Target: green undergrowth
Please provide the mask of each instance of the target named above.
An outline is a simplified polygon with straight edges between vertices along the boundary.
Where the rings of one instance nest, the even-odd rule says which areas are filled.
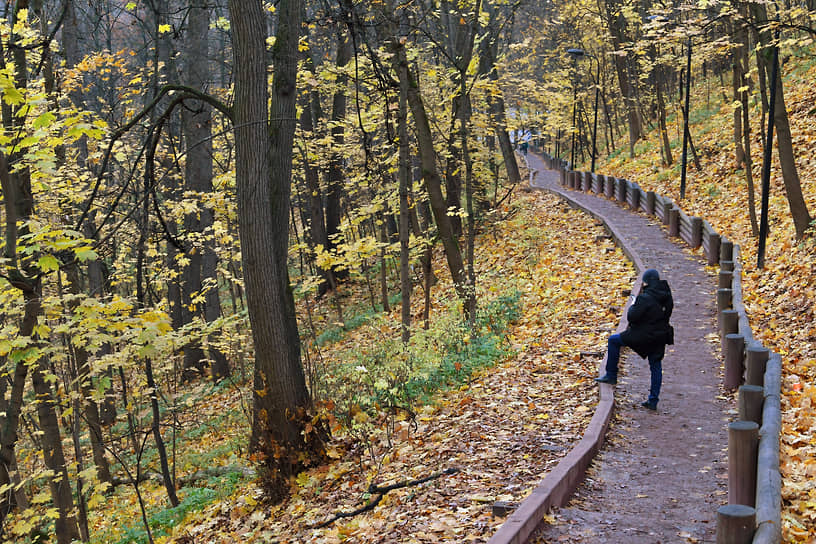
[[[323,384],[324,392],[333,402],[338,419],[354,433],[361,425],[399,414],[414,413],[418,405],[431,403],[435,394],[467,382],[477,372],[507,358],[512,352],[502,333],[520,316],[520,292],[511,289],[482,304],[471,326],[463,320],[455,304],[449,304],[447,311],[436,315],[429,330],[415,329],[408,345],[404,346],[399,338],[383,337],[368,343],[359,342],[342,354],[342,360],[329,369]],[[377,316],[368,324],[375,329],[388,321],[389,317]]]
[[[189,512],[201,510],[208,505],[223,499],[231,495],[244,479],[243,475],[237,471],[218,477],[213,477],[203,481],[200,486],[182,488],[179,492],[180,502],[178,506],[169,508],[150,508],[148,516],[150,523],[152,537],[155,539],[171,535],[173,528],[183,521]],[[112,542],[116,544],[143,544],[149,542],[147,532],[140,521],[127,524],[119,534],[117,539],[110,539],[104,536],[101,542]]]
[[[333,325],[329,327],[324,331],[317,335],[316,340],[317,345],[320,347],[337,342],[343,338],[347,332],[356,329],[370,321],[374,317],[382,312],[382,305],[377,304],[375,307],[360,311],[349,318],[345,319],[342,325]],[[389,304],[395,305],[401,302],[401,295],[398,293],[389,297]]]

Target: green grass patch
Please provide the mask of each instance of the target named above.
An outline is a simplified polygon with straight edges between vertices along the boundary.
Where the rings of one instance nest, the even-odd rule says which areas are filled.
[[[198,511],[213,503],[223,499],[232,494],[243,478],[242,473],[235,472],[206,480],[206,485],[201,487],[187,487],[179,490],[180,502],[176,507],[160,509],[148,507],[148,518],[153,539],[169,536],[176,525],[182,521],[189,512]],[[148,542],[147,532],[142,522],[129,524],[117,535],[117,539],[111,539],[109,535],[102,534],[99,539],[92,539],[98,542],[114,542],[118,544],[125,544],[130,543],[143,544]]]
[[[343,338],[346,332],[356,329],[367,323],[373,318],[382,312],[382,304],[375,304],[376,307],[361,311],[344,320],[343,325],[332,325],[318,335],[316,340],[317,345],[321,347],[325,345],[337,342]],[[395,305],[401,302],[401,294],[397,293],[389,297],[389,304]]]

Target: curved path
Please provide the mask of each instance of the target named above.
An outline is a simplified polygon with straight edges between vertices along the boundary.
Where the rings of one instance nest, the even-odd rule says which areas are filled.
[[[716,322],[716,281],[705,270],[703,261],[684,248],[670,241],[665,230],[652,217],[628,211],[607,198],[560,187],[557,172],[547,170],[539,157],[529,154],[530,169],[537,170],[532,186],[564,195],[606,222],[621,238],[620,242],[635,254],[639,266],[658,269],[671,286],[675,303],[672,321],[675,331],[675,346],[668,346],[663,365],[664,373],[663,389],[657,413],[639,407],[649,392],[649,365],[631,352],[623,358],[615,396],[616,411],[605,443],[568,506],[555,512],[553,523],[542,523],[536,536],[529,542],[636,543],[715,542],[716,509],[726,502],[727,468],[727,412],[729,405],[720,391],[721,369]]]

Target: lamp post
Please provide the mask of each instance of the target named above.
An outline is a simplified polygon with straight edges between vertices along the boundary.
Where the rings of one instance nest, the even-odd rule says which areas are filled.
[[[598,110],[599,89],[600,87],[600,62],[596,56],[585,52],[582,48],[571,48],[566,50],[574,59],[577,65],[577,60],[585,56],[595,59],[597,67],[595,83],[594,112],[591,153],[592,154],[591,163],[591,172],[595,172],[595,164],[597,152],[596,145]],[[575,112],[576,96],[574,93],[573,104],[573,126],[575,123]],[[574,158],[574,131],[573,133],[573,160]]]

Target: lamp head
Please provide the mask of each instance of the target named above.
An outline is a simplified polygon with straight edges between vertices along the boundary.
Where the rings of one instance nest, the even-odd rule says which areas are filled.
[[[580,58],[584,56],[585,54],[584,50],[579,48],[570,48],[566,50],[566,52],[576,58]]]

